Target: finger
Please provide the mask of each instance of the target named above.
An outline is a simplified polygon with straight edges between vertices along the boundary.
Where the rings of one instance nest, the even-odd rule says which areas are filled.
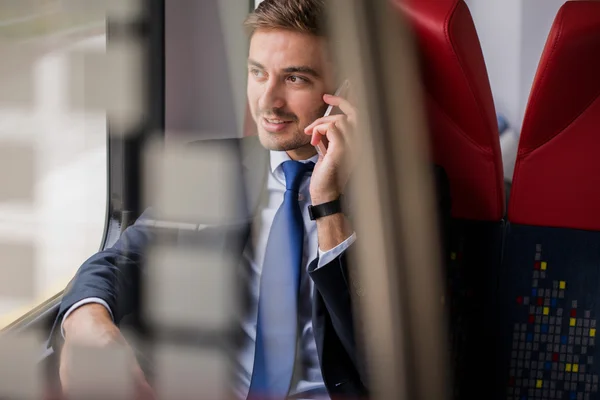
[[[59,377],[60,381],[61,391],[63,393],[63,397],[69,390],[69,383],[65,369],[66,367],[65,368],[62,364],[59,368]]]
[[[341,121],[347,119],[347,115],[331,115],[326,117],[322,117],[314,121],[304,129],[304,130],[307,135],[312,134],[312,130],[315,126],[320,125],[326,123],[336,122]]]
[[[67,345],[65,345],[62,350],[60,356],[59,373],[59,377],[61,386],[61,390],[63,394],[68,392],[69,387],[68,370],[68,366],[66,360],[69,356],[68,352]]]
[[[321,124],[319,125],[318,125],[312,129],[312,134],[311,143],[313,146],[317,146],[321,141],[322,136],[326,136],[326,132],[328,128],[329,124]]]
[[[355,130],[351,124],[345,119],[335,121],[326,123],[317,126],[331,126],[338,131],[344,136],[345,140],[354,140],[354,132]],[[306,133],[313,135],[313,140],[312,138],[311,143],[319,143],[321,134],[314,134],[315,128],[317,127],[313,127]]]
[[[314,146],[320,142],[322,136],[326,136],[330,143],[340,143],[344,142],[344,137],[343,135],[334,123],[328,123],[319,125],[313,128],[313,136],[310,143]]]
[[[156,395],[154,390],[148,382],[143,371],[137,362],[134,362],[132,370],[132,376],[134,384],[135,396],[135,400],[156,400]],[[59,369],[59,373],[61,384],[62,398],[68,398],[70,389],[70,383],[69,378],[70,372],[68,364],[64,362],[65,358],[64,357],[70,354],[66,353],[64,348],[61,355],[61,361]]]
[[[313,129],[311,134],[312,134],[310,145],[317,146],[321,143],[322,134],[319,130],[315,129]],[[318,125],[319,128],[322,125]]]
[[[346,118],[335,122],[335,128],[337,128],[342,134],[346,140],[351,139],[354,135],[355,130],[351,122]]]
[[[355,107],[347,100],[341,97],[327,94],[323,95],[323,99],[327,104],[335,106],[339,108],[342,112],[350,117],[350,116],[354,117],[357,113]]]
[[[154,390],[147,381],[144,380],[144,382],[139,382],[136,388],[135,399],[138,400],[154,400],[157,398],[156,394]]]
[[[139,364],[134,360],[133,371],[133,378],[135,383],[136,391],[136,400],[152,400],[156,398],[154,390],[147,380],[145,374]]]

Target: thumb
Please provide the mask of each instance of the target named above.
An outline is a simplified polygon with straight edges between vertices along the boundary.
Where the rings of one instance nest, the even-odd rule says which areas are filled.
[[[156,395],[154,390],[148,382],[143,371],[136,361],[133,370],[133,374],[135,393],[135,400],[156,400]]]

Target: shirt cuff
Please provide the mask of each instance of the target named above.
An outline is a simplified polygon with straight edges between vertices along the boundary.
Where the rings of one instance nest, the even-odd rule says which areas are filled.
[[[318,269],[325,265],[329,264],[331,262],[345,251],[355,242],[356,238],[356,234],[355,231],[352,235],[342,242],[335,247],[329,250],[324,252],[319,248],[318,251],[319,257],[318,264],[316,269]]]
[[[64,315],[62,319],[60,328],[63,339],[65,338],[63,326],[64,322],[69,315],[78,308],[86,304],[94,303],[99,304],[105,307],[108,311],[114,322],[114,317],[112,312],[107,302],[100,298],[94,297],[89,297],[91,298],[86,298],[79,301],[72,305],[67,311]]]

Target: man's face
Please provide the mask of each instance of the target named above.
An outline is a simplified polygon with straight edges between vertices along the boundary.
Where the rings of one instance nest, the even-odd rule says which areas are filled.
[[[287,151],[291,158],[314,155],[314,149],[310,144],[311,137],[304,134],[304,128],[323,115],[326,107],[322,97],[324,93],[330,93],[332,89],[331,69],[326,60],[324,52],[324,39],[311,35],[278,29],[268,30],[260,29],[254,32],[250,44],[248,64],[248,82],[247,93],[251,112],[256,123],[260,140],[263,146],[270,150]]]

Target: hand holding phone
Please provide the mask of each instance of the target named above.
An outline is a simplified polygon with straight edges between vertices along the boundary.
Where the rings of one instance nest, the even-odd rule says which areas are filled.
[[[339,97],[346,97],[350,84],[348,80],[344,80],[338,88],[334,94],[334,96]],[[317,152],[320,156],[324,156],[327,151],[327,146],[328,144],[326,136],[321,136],[319,143],[315,147]],[[333,105],[329,105],[324,113],[323,117],[329,116],[333,110],[334,106]]]

